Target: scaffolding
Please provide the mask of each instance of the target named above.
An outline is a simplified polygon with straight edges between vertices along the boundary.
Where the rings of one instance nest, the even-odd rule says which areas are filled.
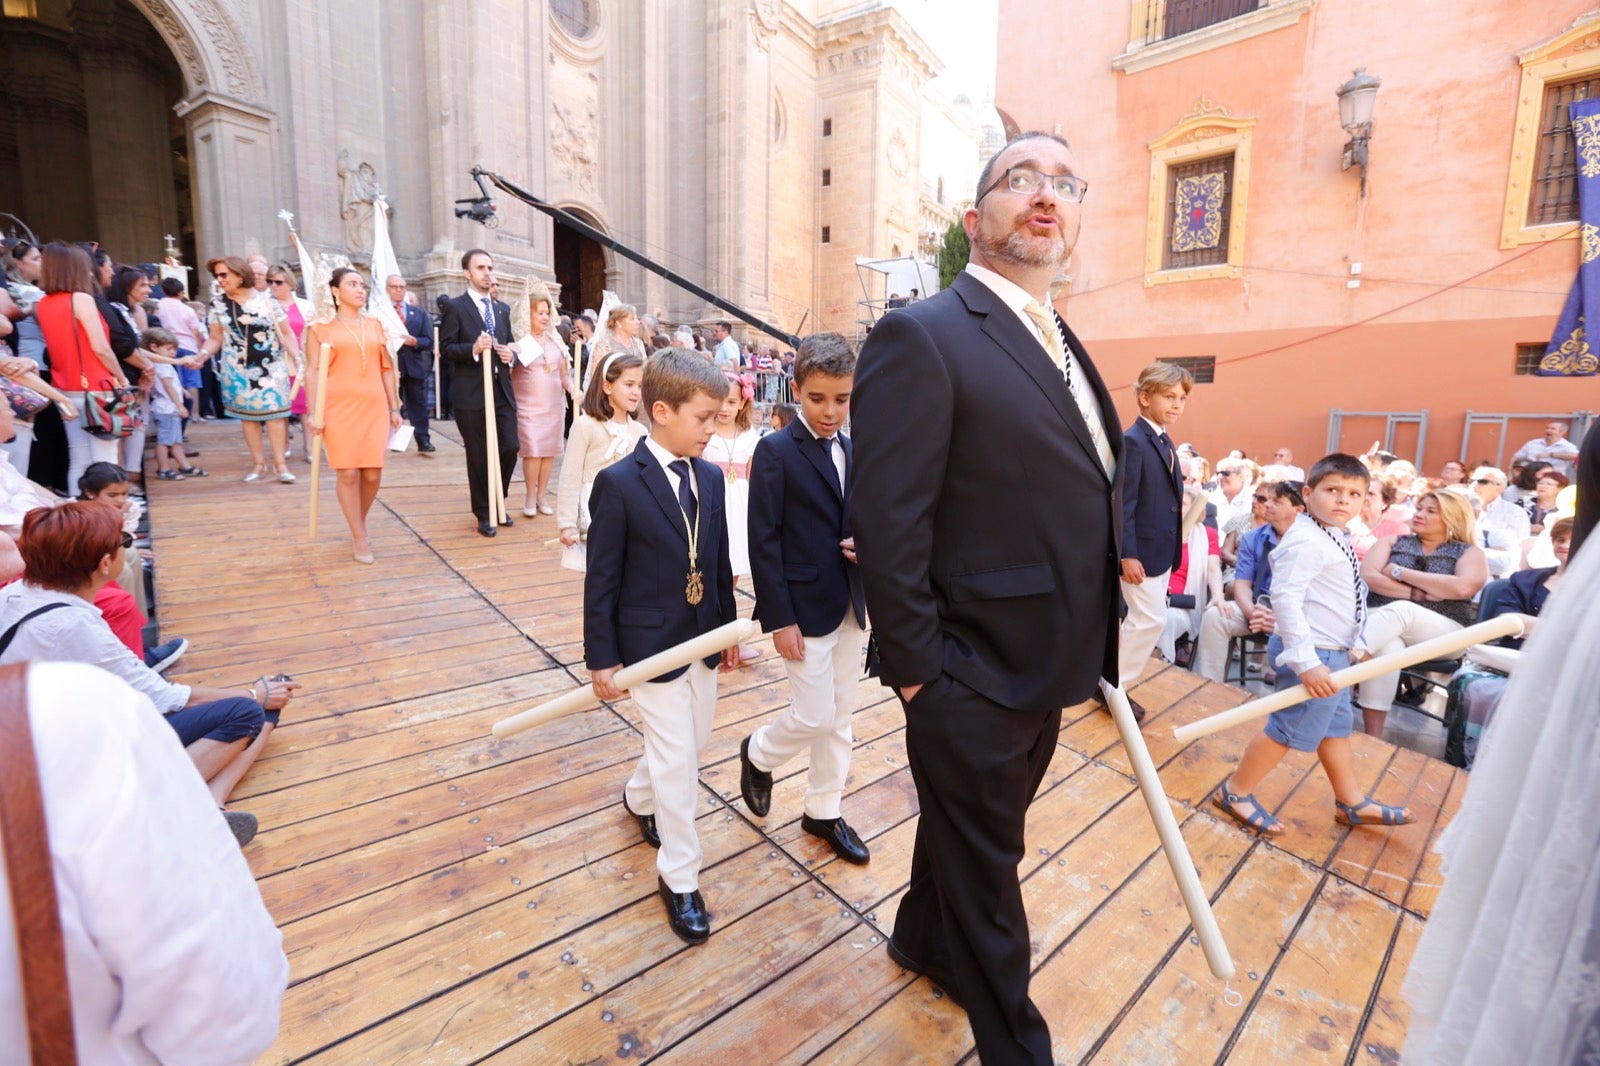
[[[1340,449],[1345,419],[1383,419],[1383,429],[1377,439],[1382,450],[1398,455],[1396,442],[1399,430],[1403,427],[1416,426],[1415,452],[1412,462],[1420,471],[1423,467],[1429,411],[1425,409],[1418,411],[1369,411],[1334,409],[1330,411],[1327,444],[1328,453],[1342,451],[1357,451],[1350,448]]]

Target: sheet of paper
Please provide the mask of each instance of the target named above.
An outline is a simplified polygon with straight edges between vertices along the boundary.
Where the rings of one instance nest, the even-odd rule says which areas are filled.
[[[408,423],[403,423],[400,427],[393,431],[388,441],[387,447],[390,452],[405,452],[411,444],[414,436],[414,427]]]
[[[531,336],[526,336],[513,345],[516,352],[516,360],[523,366],[530,366],[534,360],[542,355],[542,348],[537,339]]]

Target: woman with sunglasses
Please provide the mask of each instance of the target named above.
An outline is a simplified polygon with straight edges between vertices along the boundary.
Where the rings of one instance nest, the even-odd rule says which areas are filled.
[[[304,333],[315,312],[311,301],[296,294],[294,274],[286,264],[278,263],[267,268],[265,275],[268,295],[278,302],[301,351],[305,352]],[[296,374],[291,380],[291,415],[303,421],[307,413],[306,390],[300,383],[301,375]],[[310,461],[310,436],[307,432],[302,438],[302,459]]]
[[[286,465],[288,419],[290,415],[291,381],[300,364],[299,344],[279,301],[253,288],[251,268],[241,259],[233,256],[210,259],[206,267],[219,287],[208,316],[210,334],[201,351],[207,358],[221,352],[219,375],[226,410],[242,420],[243,433],[254,469],[243,479],[248,482],[260,481],[265,469],[261,426],[265,424],[278,482],[293,483],[296,479]]]

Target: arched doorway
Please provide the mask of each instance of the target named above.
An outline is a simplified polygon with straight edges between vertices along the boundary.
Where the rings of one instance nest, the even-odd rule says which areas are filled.
[[[598,310],[606,284],[606,252],[601,244],[556,221],[554,225],[553,267],[560,290],[560,299],[563,312],[575,315],[585,309]],[[596,229],[602,229],[597,221],[581,210],[566,208]]]
[[[8,11],[25,13],[0,20],[0,63],[8,73],[0,84],[0,151],[17,165],[0,169],[0,199],[42,239],[99,240],[119,262],[159,262],[167,251],[169,234],[185,259],[193,263],[195,230],[189,182],[189,150],[186,126],[173,109],[185,94],[185,77],[175,57],[147,17],[128,0],[37,0],[29,5],[5,5]]]

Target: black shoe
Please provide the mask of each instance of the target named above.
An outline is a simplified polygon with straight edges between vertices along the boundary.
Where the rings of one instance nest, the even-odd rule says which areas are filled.
[[[959,1007],[965,1008],[955,991],[953,983],[949,975],[939,971],[914,959],[898,946],[892,936],[886,942],[887,953],[891,960],[904,969],[926,977],[943,991],[946,997]]]
[[[436,452],[436,447],[429,442],[424,441],[418,444],[417,449],[419,453],[427,454]]]
[[[666,907],[669,924],[675,934],[689,944],[701,944],[707,940],[710,932],[709,919],[701,893],[697,890],[687,893],[673,893],[658,876],[658,891]]]
[[[632,811],[628,805],[625,794],[622,801],[625,810],[637,821],[643,840],[652,847],[659,849],[660,845],[660,840],[654,815],[640,815]]]
[[[477,532],[484,537],[494,537],[498,534],[496,528],[487,519],[478,521]]]
[[[1142,723],[1146,715],[1146,709],[1130,697],[1126,698],[1136,723]],[[1109,706],[1103,699],[1097,698],[1096,703],[1108,716],[1112,716]]]
[[[258,821],[256,817],[248,812],[233,810],[223,809],[222,813],[229,828],[241,848],[249,843],[257,833],[258,827]]]
[[[514,525],[513,519],[508,514],[502,518],[499,524],[504,527],[509,527]]]
[[[740,744],[740,788],[742,797],[749,811],[760,818],[768,814],[770,807],[773,778],[770,772],[761,770],[751,762],[748,753],[750,738],[746,737]]]
[[[849,827],[842,818],[819,820],[803,815],[800,825],[804,831],[827,842],[838,857],[848,862],[859,865],[867,864],[870,859],[869,850],[854,830]]]

